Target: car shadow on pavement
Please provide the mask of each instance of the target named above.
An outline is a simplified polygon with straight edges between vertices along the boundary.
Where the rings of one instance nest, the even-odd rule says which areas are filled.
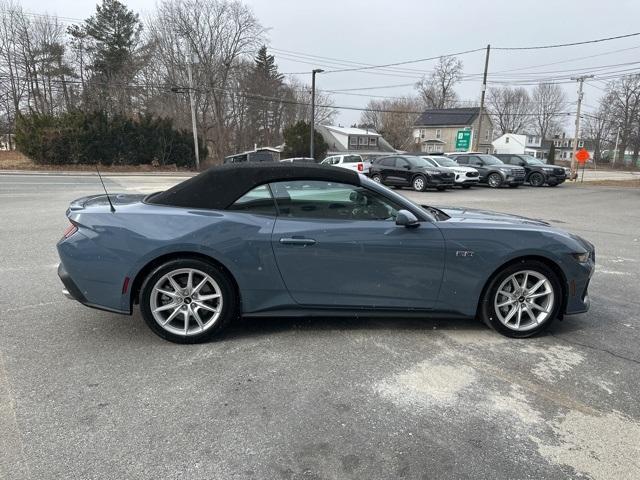
[[[237,339],[280,334],[286,332],[343,331],[369,331],[373,332],[382,330],[393,331],[418,331],[422,332],[455,330],[482,331],[487,331],[488,327],[478,320],[474,319],[445,319],[423,318],[387,318],[360,316],[355,317],[303,317],[241,318],[231,324],[219,340],[233,340]]]

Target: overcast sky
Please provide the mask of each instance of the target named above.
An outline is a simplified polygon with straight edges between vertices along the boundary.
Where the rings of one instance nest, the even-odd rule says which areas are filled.
[[[566,43],[640,32],[640,1],[636,0],[539,0],[534,2],[507,0],[474,1],[468,0],[362,0],[245,0],[268,31],[268,45],[280,50],[376,65],[423,58],[484,47],[510,47]],[[592,68],[638,61],[638,65],[619,66],[596,70],[596,78],[610,71],[640,67],[640,36],[588,45],[533,51],[491,51],[489,73],[518,69],[507,78],[531,78],[536,75],[568,75],[557,70]],[[418,81],[422,72],[431,70],[434,61],[398,66],[409,71],[325,73],[317,77],[317,86],[322,89],[338,89],[408,84]],[[93,13],[96,3],[86,0],[21,0],[25,10],[37,13],[48,13],[66,17],[85,18]],[[304,72],[314,68],[309,59],[275,53],[281,72]],[[465,75],[480,74],[483,68],[484,51],[461,55]],[[467,79],[456,88],[462,100],[479,98],[481,82],[479,76]],[[584,108],[590,112],[596,106],[605,84],[591,81],[585,87]],[[144,18],[154,10],[157,0],[131,0],[124,2]],[[355,92],[384,96],[400,96],[416,92],[411,86]],[[350,95],[334,95],[335,105],[363,107],[369,98]],[[337,121],[344,126],[358,121],[360,112],[341,110]],[[342,67],[319,59],[315,66],[328,70]],[[576,101],[576,85],[568,83],[565,87],[571,101]],[[576,61],[571,59],[600,54],[604,55]],[[304,80],[310,83],[310,74],[301,74]],[[567,121],[567,131],[571,130],[572,121]]]

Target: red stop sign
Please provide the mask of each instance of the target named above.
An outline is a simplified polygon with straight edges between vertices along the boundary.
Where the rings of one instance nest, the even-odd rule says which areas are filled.
[[[590,157],[589,153],[583,148],[579,150],[578,150],[575,155],[579,163],[584,164]]]

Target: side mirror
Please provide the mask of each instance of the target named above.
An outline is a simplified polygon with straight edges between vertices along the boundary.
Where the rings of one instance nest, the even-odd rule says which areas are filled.
[[[400,226],[411,227],[417,227],[419,224],[418,218],[411,212],[407,210],[402,209],[397,212],[396,221],[396,225]]]

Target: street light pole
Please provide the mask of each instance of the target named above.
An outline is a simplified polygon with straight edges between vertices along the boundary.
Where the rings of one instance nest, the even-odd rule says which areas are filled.
[[[192,76],[191,65],[191,53],[188,49],[186,60],[188,76],[189,86],[189,95],[191,111],[192,128],[194,141],[195,162],[197,171],[200,167],[199,154],[198,137],[197,133],[196,116],[194,93],[194,89]]]
[[[315,78],[317,73],[321,73],[325,70],[319,69],[313,69],[312,72],[312,86],[311,107],[310,130],[310,158],[314,158],[314,144],[315,122]]]
[[[579,82],[579,86],[577,104],[577,108],[575,124],[575,130],[572,153],[571,162],[571,172],[572,178],[577,179],[577,163],[576,156],[578,140],[580,133],[579,131],[580,127],[580,120],[581,106],[583,98],[583,84],[586,79],[595,77],[593,75],[582,75],[584,76],[573,77],[570,79]]]

